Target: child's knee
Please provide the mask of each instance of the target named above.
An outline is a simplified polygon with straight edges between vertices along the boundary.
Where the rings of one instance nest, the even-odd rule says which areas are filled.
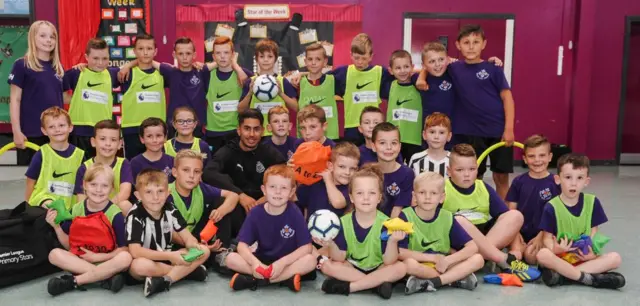
[[[244,263],[248,264],[238,253],[232,252],[227,255],[225,259],[225,265],[228,267],[232,269],[236,269]]]
[[[203,251],[203,255],[199,257],[197,261],[200,263],[204,262],[209,258],[210,254],[211,254],[209,249],[207,248],[203,248],[202,251]]]
[[[421,265],[418,261],[412,258],[408,258],[401,262],[405,265],[407,271],[410,272],[412,272],[418,269]]]
[[[48,257],[49,262],[55,265],[59,265],[63,259],[67,252],[67,251],[64,250],[59,248],[54,249],[49,252]]]
[[[320,269],[322,273],[328,276],[332,276],[333,275],[334,267],[337,263],[336,263],[331,260],[327,260],[321,265],[321,269]]]
[[[137,258],[132,260],[130,267],[130,272],[135,275],[142,276],[152,275],[155,271],[154,270],[155,266],[151,260],[144,258]]]
[[[481,269],[484,265],[485,262],[483,257],[481,254],[477,253],[476,253],[469,258],[469,261],[476,270],[477,270]]]
[[[535,257],[538,262],[544,265],[545,264],[549,263],[556,255],[550,250],[546,248],[542,248],[536,255]]]
[[[393,269],[394,273],[398,279],[404,277],[407,273],[407,269],[406,265],[402,262],[401,261],[397,261],[397,262],[391,265],[391,266]]]
[[[123,267],[126,268],[130,266],[133,260],[133,259],[130,253],[126,252],[119,252],[114,258],[114,259],[118,264],[118,265]]]
[[[524,221],[524,218],[521,212],[516,210],[509,210],[499,217],[498,222],[501,219],[508,221],[514,224],[514,229],[516,229],[518,233]]]
[[[614,266],[616,268],[620,266],[622,261],[621,256],[616,252],[610,252],[612,253],[608,253],[604,256],[606,256],[611,260],[612,266]]]

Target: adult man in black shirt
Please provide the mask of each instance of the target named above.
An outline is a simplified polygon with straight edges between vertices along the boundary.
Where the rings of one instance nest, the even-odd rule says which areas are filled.
[[[256,205],[256,201],[263,196],[260,186],[263,182],[263,175],[267,168],[273,165],[286,163],[285,158],[274,148],[268,145],[261,144],[263,132],[263,114],[256,109],[248,109],[238,114],[238,125],[237,132],[240,137],[231,141],[216,152],[205,168],[202,177],[204,182],[216,187],[232,191],[240,195],[240,205],[231,213],[232,235],[236,237],[248,211]]]

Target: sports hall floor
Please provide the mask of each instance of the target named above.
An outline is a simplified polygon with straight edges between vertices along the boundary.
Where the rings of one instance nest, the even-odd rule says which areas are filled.
[[[587,187],[587,192],[595,193],[602,202],[610,221],[600,228],[604,233],[613,238],[605,249],[619,251],[624,261],[619,270],[626,278],[626,286],[619,291],[589,288],[578,285],[550,288],[542,284],[527,284],[522,288],[483,284],[479,275],[480,284],[474,291],[446,288],[433,293],[421,293],[406,297],[401,286],[396,287],[390,301],[386,301],[371,293],[356,293],[348,297],[323,294],[321,290],[322,276],[314,282],[303,283],[301,292],[297,293],[278,287],[263,288],[256,291],[232,292],[228,285],[228,280],[211,273],[207,283],[184,282],[175,284],[169,292],[156,295],[148,299],[143,297],[141,286],[126,287],[116,295],[103,289],[93,288],[85,292],[75,291],[53,298],[46,292],[47,277],[0,290],[0,305],[178,305],[182,306],[195,305],[282,305],[343,305],[347,306],[374,305],[428,305],[432,306],[445,305],[576,305],[584,306],[597,305],[640,305],[640,297],[637,293],[640,281],[633,272],[640,271],[640,265],[638,239],[640,212],[640,167],[597,167],[592,170],[591,185]],[[12,167],[0,167],[0,209],[12,208],[22,200],[24,187],[24,168]]]

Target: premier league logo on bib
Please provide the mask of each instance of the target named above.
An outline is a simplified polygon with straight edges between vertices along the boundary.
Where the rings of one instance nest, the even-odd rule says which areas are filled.
[[[386,188],[387,192],[390,196],[394,196],[398,195],[401,191],[398,185],[394,182]]]
[[[452,84],[448,82],[445,80],[439,85],[439,89],[443,91],[448,91],[452,88]]]
[[[282,237],[286,239],[293,237],[295,234],[295,230],[290,227],[289,225],[285,225],[281,230],[280,232]]]
[[[476,73],[477,78],[481,80],[483,80],[488,79],[490,75],[489,74],[485,69],[482,69],[482,70]]]
[[[263,173],[265,170],[265,168],[263,164],[259,161],[256,164],[256,172],[259,173]]]
[[[219,103],[215,103],[214,106],[214,107],[216,111],[220,111],[221,109],[221,105]]]

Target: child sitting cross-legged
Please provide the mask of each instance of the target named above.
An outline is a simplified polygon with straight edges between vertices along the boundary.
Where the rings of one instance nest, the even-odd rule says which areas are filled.
[[[315,278],[316,259],[312,254],[311,236],[308,230],[304,217],[296,205],[289,200],[295,195],[295,181],[293,169],[282,164],[269,167],[264,174],[262,189],[266,202],[251,209],[244,222],[238,236],[239,241],[236,253],[231,253],[227,256],[224,264],[229,268],[237,272],[230,281],[230,286],[233,290],[256,289],[258,285],[281,283],[295,292],[301,291],[301,276],[308,274],[311,279]],[[258,245],[255,252],[251,252],[251,247],[256,241]]]
[[[140,281],[144,280],[144,293],[146,297],[169,289],[172,284],[184,278],[199,281],[206,281],[208,274],[203,264],[208,258],[210,253],[208,248],[200,243],[187,229],[187,223],[172,203],[167,201],[169,195],[168,180],[167,176],[164,172],[154,169],[145,169],[137,176],[135,195],[141,202],[133,207],[128,214],[126,223],[128,248],[134,259],[129,272],[133,278]],[[172,251],[172,242],[174,237],[179,238],[187,249],[199,249],[203,254],[191,262],[187,262],[183,256],[189,253],[185,248]]]
[[[322,289],[325,293],[349,295],[351,293],[371,289],[381,297],[388,300],[392,294],[392,284],[407,275],[405,265],[399,261],[398,242],[404,239],[406,235],[401,231],[394,231],[387,241],[382,241],[383,223],[389,218],[376,208],[382,202],[383,192],[383,173],[373,164],[368,164],[353,175],[349,188],[351,201],[356,210],[341,217],[341,228],[335,240],[329,241],[313,240],[329,248],[330,259],[320,264],[322,272],[328,277],[322,284]]]
[[[53,227],[60,242],[66,249],[55,248],[49,254],[49,261],[54,265],[73,274],[68,274],[50,279],[48,283],[48,292],[54,296],[67,292],[87,284],[101,282],[101,286],[114,292],[118,292],[124,285],[124,277],[120,273],[127,270],[133,258],[127,251],[124,218],[119,208],[108,199],[113,188],[114,176],[113,171],[108,165],[100,164],[93,164],[87,170],[84,176],[83,185],[86,199],[74,205],[72,211],[73,220],[56,223],[57,211],[52,209],[47,212],[46,221]]]
[[[455,219],[451,212],[441,209],[440,204],[444,201],[445,193],[445,180],[440,174],[433,172],[425,172],[418,175],[414,181],[414,196],[417,206],[404,208],[399,217],[413,224],[414,233],[400,243],[400,256],[407,267],[407,272],[410,276],[406,282],[405,293],[409,294],[417,292],[434,291],[445,285],[471,290],[475,289],[477,285],[477,279],[473,272],[482,268],[484,261],[475,243]],[[451,248],[457,251],[451,253]]]

